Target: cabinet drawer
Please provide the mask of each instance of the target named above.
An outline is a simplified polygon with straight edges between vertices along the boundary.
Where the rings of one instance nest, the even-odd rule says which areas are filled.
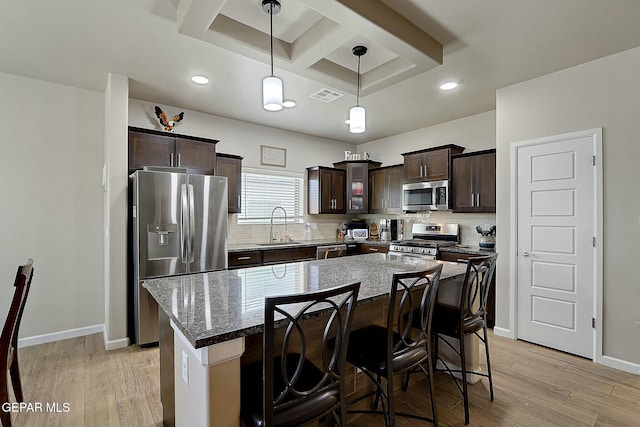
[[[263,251],[263,263],[268,264],[266,263],[284,262],[297,261],[307,259],[316,259],[316,247],[314,246],[294,248],[271,249]]]
[[[360,254],[377,253],[388,253],[390,247],[386,246],[373,245],[365,244],[361,244],[360,247]]]
[[[228,253],[228,264],[229,268],[242,266],[257,265],[262,265],[262,251],[258,250],[254,251],[232,252]]]
[[[476,256],[480,256],[478,255],[474,255],[461,253],[445,252],[440,251],[439,254],[439,259],[445,261],[457,262],[459,260],[465,260],[471,257]]]

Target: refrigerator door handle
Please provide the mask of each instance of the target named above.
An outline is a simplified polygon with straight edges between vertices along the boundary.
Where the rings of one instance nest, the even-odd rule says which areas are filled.
[[[181,207],[182,211],[181,220],[181,232],[182,236],[180,243],[180,250],[182,261],[183,263],[187,263],[187,241],[186,241],[188,234],[187,223],[189,219],[188,214],[188,208],[187,185],[182,183],[181,188]]]
[[[195,237],[195,218],[194,195],[194,189],[192,184],[188,184],[189,213],[189,261],[190,263],[194,262],[195,254],[194,255]]]

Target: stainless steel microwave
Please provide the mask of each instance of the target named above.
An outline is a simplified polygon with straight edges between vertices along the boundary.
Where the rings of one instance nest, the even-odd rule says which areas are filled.
[[[447,210],[450,209],[449,202],[449,197],[448,180],[442,181],[433,181],[403,184],[403,211],[409,211]]]

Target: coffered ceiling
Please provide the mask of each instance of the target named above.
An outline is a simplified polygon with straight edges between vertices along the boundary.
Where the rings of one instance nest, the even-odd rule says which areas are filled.
[[[496,89],[640,46],[640,0],[280,0],[283,11],[274,16],[275,54],[274,74],[283,80],[286,99],[295,99],[297,107],[276,112],[264,111],[261,101],[261,82],[269,73],[269,16],[261,9],[261,0],[29,0],[3,1],[0,16],[0,71],[81,88],[104,92],[108,73],[129,76],[132,98],[357,144],[495,109]],[[360,103],[367,109],[367,132],[358,135],[350,134],[344,122],[355,99],[357,61],[350,48],[361,43],[370,49],[362,59],[363,87]],[[322,102],[311,96],[324,88],[344,94],[331,102]],[[210,78],[210,84],[198,87],[189,80],[196,73]],[[461,86],[447,93],[438,89],[441,83],[452,80]]]
[[[357,76],[356,61],[351,49],[357,45],[366,45],[368,51],[362,62],[361,94],[365,96],[432,69],[442,64],[443,48],[441,44],[406,18],[379,0],[308,0],[286,1],[282,3],[282,13],[274,14],[274,55],[277,67],[325,84],[341,91],[354,94]],[[260,6],[262,0],[180,0],[177,4],[177,24],[179,32],[234,52],[266,63],[270,61],[270,29],[268,16]]]

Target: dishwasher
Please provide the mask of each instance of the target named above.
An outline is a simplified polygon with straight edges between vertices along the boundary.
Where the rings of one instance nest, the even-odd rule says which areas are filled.
[[[316,259],[324,259],[336,257],[340,257],[345,255],[347,250],[347,244],[338,244],[335,245],[318,246],[316,252]]]

